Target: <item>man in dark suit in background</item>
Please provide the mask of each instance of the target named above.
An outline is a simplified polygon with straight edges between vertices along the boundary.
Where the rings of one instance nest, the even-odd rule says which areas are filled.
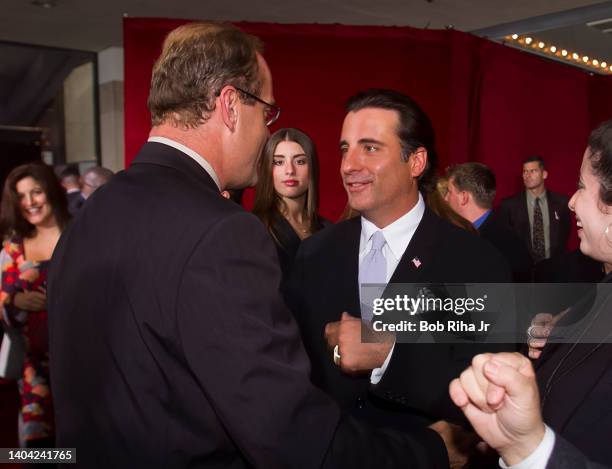
[[[471,162],[452,166],[447,170],[448,184],[448,190],[446,200],[454,211],[472,223],[483,239],[487,240],[502,253],[511,268],[515,281],[530,282],[531,257],[527,248],[521,239],[512,231],[503,225],[492,212],[493,203],[496,191],[496,179],[492,171],[485,164]]]
[[[51,372],[56,414],[58,447],[76,447],[81,467],[120,468],[343,468],[448,467],[443,440],[434,431],[424,431],[413,437],[391,432],[373,431],[343,415],[332,400],[309,383],[309,363],[295,322],[279,296],[280,271],[272,242],[259,220],[219,193],[255,184],[258,156],[280,111],[274,103],[271,75],[257,39],[223,24],[193,23],[179,28],[168,35],[153,71],[149,104],[153,126],[148,140],[128,170],[117,175],[90,198],[73,224],[63,233],[53,257],[49,285]]]
[[[78,167],[72,165],[65,168],[60,175],[60,181],[66,192],[69,213],[73,216],[75,215],[84,203],[84,199],[81,193],[81,181]]]
[[[524,161],[522,174],[525,191],[512,197],[504,199],[499,208],[499,219],[519,235],[531,252],[533,261],[535,263],[565,252],[570,230],[570,216],[568,206],[568,197],[564,195],[555,193],[546,189],[545,182],[548,176],[543,159],[539,156],[531,156]]]
[[[411,98],[391,90],[369,90],[350,98],[339,144],[342,157],[341,174],[351,208],[359,211],[362,216],[331,226],[302,243],[288,285],[287,300],[300,325],[306,348],[311,358],[313,382],[330,394],[348,411],[376,424],[415,428],[429,425],[441,419],[460,419],[460,414],[447,395],[448,382],[479,352],[472,345],[438,344],[399,344],[391,340],[379,343],[362,343],[361,326],[372,319],[372,312],[360,304],[360,284],[474,282],[507,282],[512,278],[503,257],[485,241],[439,218],[427,208],[419,189],[428,187],[435,172],[436,160],[434,131],[429,118]]]

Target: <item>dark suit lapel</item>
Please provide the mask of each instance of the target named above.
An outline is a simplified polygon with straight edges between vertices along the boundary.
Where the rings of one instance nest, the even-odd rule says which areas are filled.
[[[427,208],[426,208],[422,219],[418,226],[399,263],[389,283],[415,283],[423,281],[425,275],[432,263],[435,253],[431,246],[436,242],[437,237],[436,224],[436,216]]]
[[[549,228],[550,250],[551,254],[556,251],[559,241],[559,235],[560,211],[559,202],[556,198],[551,192],[547,191],[547,195],[549,218]]]
[[[340,233],[339,232],[338,241],[333,247],[335,251],[333,257],[336,261],[331,265],[341,266],[340,275],[334,280],[339,288],[338,296],[340,297],[342,303],[347,305],[346,310],[351,314],[358,317],[361,317],[358,274],[359,270],[359,250],[361,231],[361,217],[356,217],[345,222]]]
[[[520,231],[524,233],[528,246],[530,253],[532,250],[532,243],[531,230],[528,211],[527,202],[527,198],[526,193],[527,192],[523,191],[520,198],[519,209],[517,215],[518,224],[521,226]]]

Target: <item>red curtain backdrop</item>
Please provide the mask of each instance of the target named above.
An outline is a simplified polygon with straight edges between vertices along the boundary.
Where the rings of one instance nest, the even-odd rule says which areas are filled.
[[[273,72],[275,98],[283,110],[276,127],[298,127],[308,133],[317,144],[321,161],[321,213],[334,221],[347,203],[339,175],[340,158],[338,144],[346,99],[358,91],[372,87],[395,88],[412,96],[431,117],[437,134],[441,171],[450,163],[481,161],[495,170],[498,181],[498,200],[521,189],[521,162],[527,155],[538,154],[546,159],[549,170],[549,188],[569,195],[573,192],[588,133],[596,125],[612,117],[612,81],[610,77],[592,76],[580,70],[541,58],[458,31],[423,30],[414,28],[326,25],[290,25],[255,23],[239,23],[241,28],[260,37],[265,43],[265,56]],[[152,65],[158,55],[165,35],[185,20],[126,18],[124,22],[125,74],[125,136],[126,166],[131,161],[148,136],[149,116],[146,105]],[[253,194],[249,192],[245,205],[249,208]]]

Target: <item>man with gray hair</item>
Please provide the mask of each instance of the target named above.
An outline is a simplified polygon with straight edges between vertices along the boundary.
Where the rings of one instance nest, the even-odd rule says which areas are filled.
[[[91,196],[96,189],[105,184],[111,179],[114,174],[113,171],[107,168],[99,166],[94,166],[87,169],[82,176],[82,183],[81,194],[85,200]]]
[[[494,173],[484,164],[473,162],[452,166],[447,170],[448,184],[448,192],[445,197],[446,201],[454,211],[472,223],[484,239],[488,241],[502,253],[510,265],[514,279],[518,281],[528,281],[531,264],[531,257],[527,248],[519,237],[513,232],[500,223],[492,212],[496,191],[496,181]]]

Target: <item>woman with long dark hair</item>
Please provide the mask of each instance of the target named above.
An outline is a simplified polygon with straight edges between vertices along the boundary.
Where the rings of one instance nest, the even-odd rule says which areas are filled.
[[[312,140],[303,132],[294,128],[284,128],[275,132],[268,141],[263,151],[253,213],[260,218],[270,233],[276,245],[283,276],[288,274],[301,241],[318,231],[330,223],[317,215],[319,168],[316,148]]]
[[[52,447],[54,443],[53,414],[49,382],[48,325],[46,307],[46,281],[48,264],[63,229],[69,221],[65,194],[52,169],[44,164],[33,163],[20,166],[11,171],[6,180],[3,191],[0,224],[4,238],[3,249],[2,281],[0,299],[4,307],[2,320],[9,326],[21,329],[26,342],[26,354],[23,366],[23,374],[18,384],[21,398],[21,439],[27,447]]]

